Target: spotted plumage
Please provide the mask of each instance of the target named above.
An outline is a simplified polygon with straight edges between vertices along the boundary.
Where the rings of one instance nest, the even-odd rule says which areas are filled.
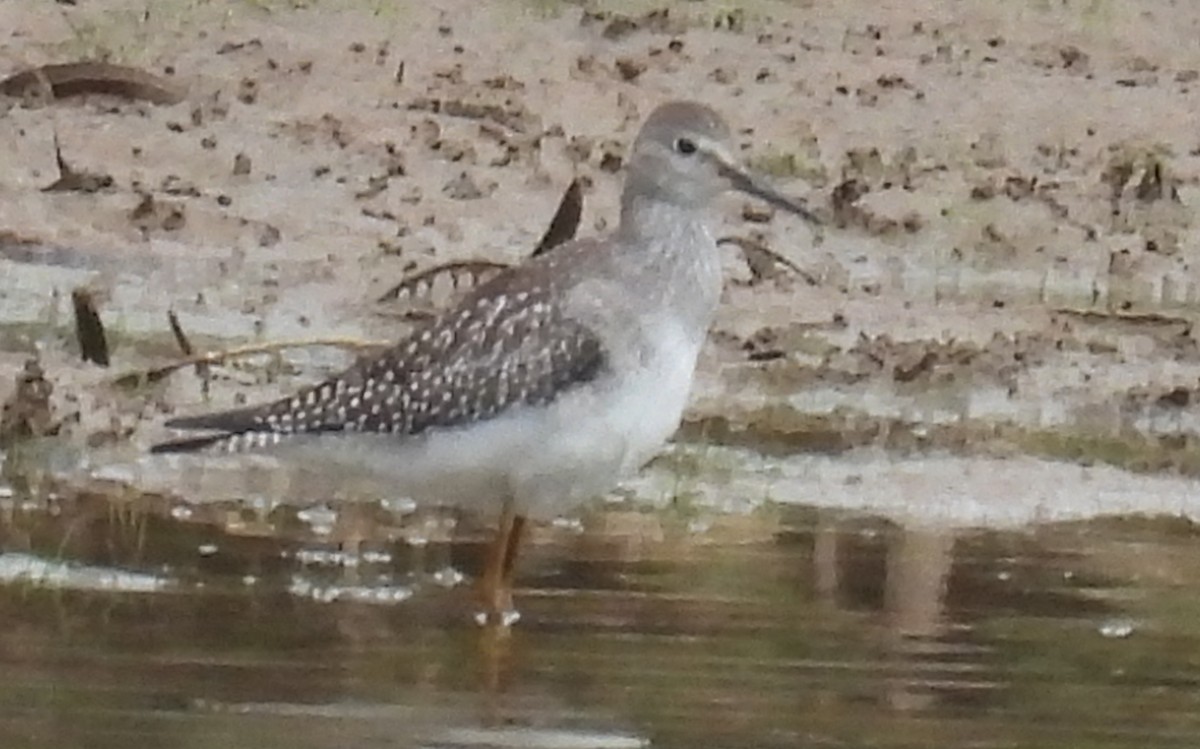
[[[331,432],[350,432],[418,436],[431,429],[455,427],[492,418],[513,407],[546,405],[562,392],[594,378],[604,362],[601,342],[589,328],[565,315],[558,297],[556,274],[506,272],[479,288],[446,313],[423,324],[394,347],[327,380],[269,404],[168,421],[172,428],[219,430],[221,434],[155,445],[154,452],[182,452],[203,449],[232,452],[273,446],[289,435]]]

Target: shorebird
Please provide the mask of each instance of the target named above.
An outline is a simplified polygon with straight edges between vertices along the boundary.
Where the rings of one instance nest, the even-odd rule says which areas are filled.
[[[498,274],[382,352],[325,381],[267,404],[169,420],[168,428],[211,430],[212,434],[155,445],[153,452],[271,452],[291,458],[368,469],[393,480],[396,492],[416,500],[474,508],[501,508],[500,526],[480,580],[484,621],[506,625],[515,619],[511,589],[516,554],[526,515],[555,515],[608,490],[655,455],[679,426],[699,355],[723,288],[719,249],[707,225],[712,201],[731,189],[755,196],[814,223],[820,223],[803,203],[783,196],[736,166],[728,124],[707,105],[677,101],[656,107],[638,132],[628,164],[617,229],[606,238],[573,240]]]

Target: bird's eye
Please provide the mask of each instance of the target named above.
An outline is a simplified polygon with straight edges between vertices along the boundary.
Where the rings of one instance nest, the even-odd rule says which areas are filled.
[[[698,149],[696,144],[693,140],[686,138],[680,138],[675,141],[675,150],[681,154],[688,155],[695,153]]]

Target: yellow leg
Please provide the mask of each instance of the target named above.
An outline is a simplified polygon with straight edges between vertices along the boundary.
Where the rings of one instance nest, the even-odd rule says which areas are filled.
[[[516,563],[526,520],[523,516],[516,513],[511,500],[506,500],[502,509],[496,535],[489,547],[482,574],[479,580],[478,589],[482,610],[476,617],[480,625],[506,628],[519,619],[519,614],[513,605],[512,590]]]

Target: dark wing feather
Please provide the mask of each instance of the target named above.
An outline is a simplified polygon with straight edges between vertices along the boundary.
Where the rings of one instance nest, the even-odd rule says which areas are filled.
[[[166,443],[151,449],[158,452],[185,451],[214,447],[233,451],[279,441],[277,437],[262,439],[259,435],[283,435],[340,431],[416,435],[429,430],[489,419],[514,406],[546,404],[568,388],[594,378],[605,362],[601,342],[591,330],[564,314],[548,274],[527,268],[506,272],[477,289],[453,309],[415,330],[409,337],[390,350],[358,364],[338,376],[270,404],[171,420],[166,425],[173,428],[220,430],[224,435]],[[244,440],[223,440],[232,435],[246,435]]]
[[[235,453],[264,448],[287,439],[293,435],[276,432],[256,431],[245,431],[241,432],[223,432],[211,435],[179,439],[152,445],[150,453],[181,453],[200,452]]]

